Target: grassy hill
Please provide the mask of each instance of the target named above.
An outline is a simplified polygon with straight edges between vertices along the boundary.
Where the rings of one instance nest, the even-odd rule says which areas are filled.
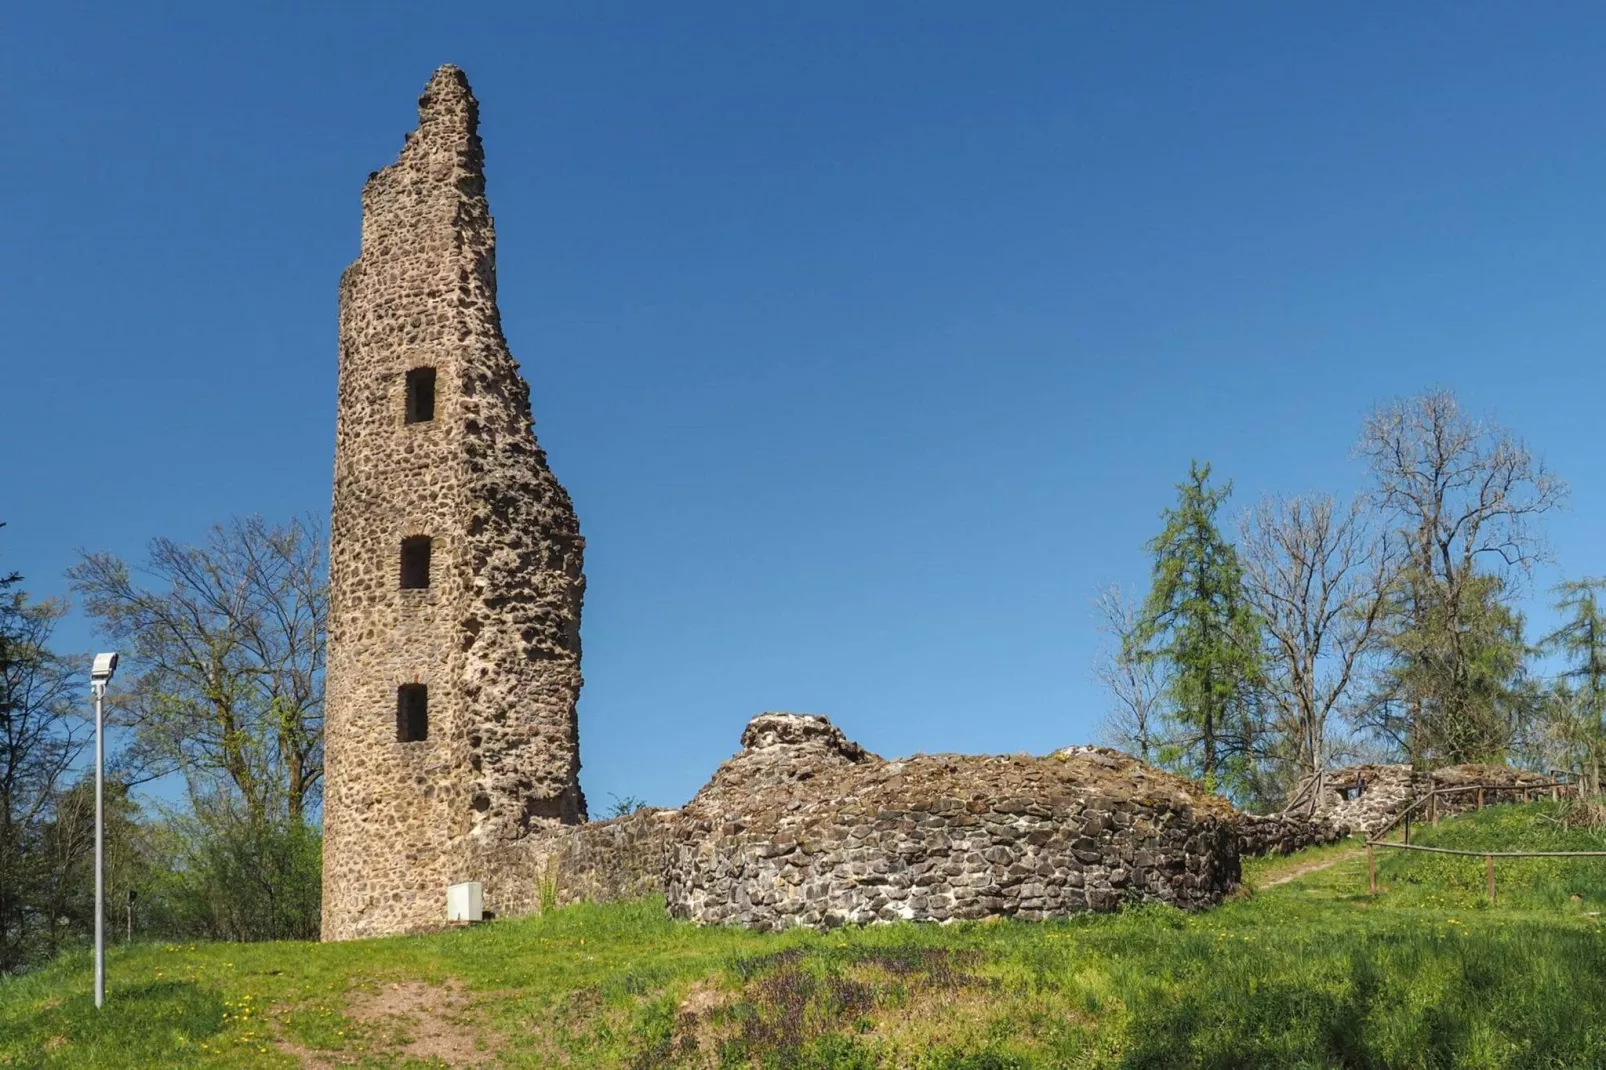
[[[1482,860],[1382,853],[1379,896],[1368,897],[1364,851],[1339,845],[1246,866],[1251,890],[1213,912],[1190,916],[1157,906],[1045,924],[906,925],[818,934],[707,930],[669,923],[656,902],[586,906],[434,936],[340,944],[162,945],[117,948],[109,957],[107,1007],[93,1011],[89,957],[79,953],[31,976],[0,982],[0,1066],[85,1067],[210,1066],[698,1066],[998,1068],[1029,1067],[1606,1067],[1606,936],[1601,917],[1606,865],[1571,862],[1503,862],[1495,907],[1484,899]],[[1601,834],[1567,829],[1543,805],[1497,808],[1415,833],[1412,841],[1452,846],[1565,845],[1600,850]]]

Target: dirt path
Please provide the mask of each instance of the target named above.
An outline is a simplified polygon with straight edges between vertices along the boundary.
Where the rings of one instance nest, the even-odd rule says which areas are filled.
[[[1358,848],[1324,860],[1309,862],[1295,867],[1291,870],[1257,886],[1260,891],[1285,884],[1311,873],[1317,872],[1358,857],[1364,852]]]
[[[473,1015],[469,998],[459,982],[450,979],[443,985],[432,985],[416,979],[380,985],[374,990],[353,993],[345,1012],[355,1022],[371,1028],[370,1050],[385,1057],[398,1057],[408,1062],[438,1060],[451,1067],[479,1066],[496,1057],[496,1045],[478,1039],[486,1035]],[[355,1065],[361,1056],[342,1050],[314,1050],[291,1038],[281,1037],[277,1042],[279,1049],[297,1058],[307,1070],[332,1070],[336,1067]]]

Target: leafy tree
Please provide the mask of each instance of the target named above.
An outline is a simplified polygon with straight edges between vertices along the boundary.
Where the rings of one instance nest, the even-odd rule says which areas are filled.
[[[204,546],[186,546],[164,537],[152,541],[143,573],[153,584],[143,584],[123,561],[107,553],[84,554],[67,576],[103,633],[124,647],[128,661],[114,705],[120,719],[133,730],[133,741],[124,758],[128,778],[136,780],[181,773],[194,802],[235,799],[253,819],[267,821],[281,814],[300,821],[317,802],[322,775],[323,676],[328,597],[323,534],[315,522],[298,520],[277,527],[251,517],[215,527]]]
[[[1153,556],[1152,587],[1143,606],[1135,637],[1146,657],[1164,663],[1174,717],[1187,734],[1176,741],[1185,765],[1195,769],[1210,788],[1244,789],[1251,783],[1258,737],[1258,705],[1253,685],[1259,672],[1259,624],[1245,597],[1242,569],[1236,551],[1217,528],[1216,515],[1231,486],[1210,487],[1210,466],[1192,463],[1187,483],[1178,484],[1178,504],[1162,513],[1163,529],[1146,547]]]
[[[237,802],[221,799],[186,813],[174,813],[146,828],[141,845],[142,856],[148,863],[141,901],[147,932],[236,941],[318,938],[321,906],[321,835],[310,825],[283,815],[264,819],[244,812]]]
[[[1545,555],[1534,522],[1562,501],[1566,486],[1512,434],[1496,425],[1467,417],[1452,394],[1439,391],[1379,407],[1367,421],[1357,450],[1370,464],[1375,480],[1373,502],[1398,537],[1402,565],[1389,589],[1385,613],[1386,665],[1373,701],[1362,711],[1361,724],[1394,739],[1413,763],[1497,758],[1511,746],[1530,707],[1521,694],[1525,654],[1520,617],[1509,607],[1518,581]]]
[[[35,891],[40,907],[45,957],[52,956],[64,949],[89,944],[94,930],[94,865],[95,805],[93,771],[89,771],[62,792],[50,816],[39,824],[39,844],[44,863]],[[152,870],[167,867],[169,859],[150,859],[144,850],[146,828],[140,823],[142,813],[124,785],[112,779],[104,785],[106,927],[109,941],[126,931],[123,921],[128,892],[147,886]]]
[[[125,782],[134,783],[178,773],[187,787],[189,809],[141,827],[131,863],[140,892],[146,932],[240,940],[313,937],[319,928],[320,837],[309,821],[318,806],[323,770],[323,671],[328,599],[324,539],[319,525],[303,519],[276,526],[251,517],[216,526],[198,547],[159,537],[151,543],[145,565],[138,572],[111,554],[84,554],[67,575],[89,613],[125,653],[124,669],[109,700],[119,722],[131,730],[131,742],[116,763]]]

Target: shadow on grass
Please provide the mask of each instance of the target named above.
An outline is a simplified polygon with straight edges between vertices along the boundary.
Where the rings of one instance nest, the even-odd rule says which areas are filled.
[[[1332,947],[1325,957],[1316,945],[1265,951],[1230,963],[1170,964],[1168,983],[1132,991],[1129,1045],[1120,1065],[1131,1070],[1191,1066],[1215,1068],[1527,1066],[1544,1067],[1599,1066],[1606,1057],[1606,1038],[1595,1025],[1594,1008],[1606,993],[1606,953],[1583,933],[1485,931],[1466,935],[1405,930],[1363,938],[1351,948]]]
[[[39,1067],[152,1067],[185,1064],[195,1057],[200,1042],[216,1036],[225,1029],[225,1009],[220,994],[188,981],[161,981],[115,989],[108,993],[104,1007],[97,1011],[90,992],[11,1017],[0,1047],[0,1065]]]

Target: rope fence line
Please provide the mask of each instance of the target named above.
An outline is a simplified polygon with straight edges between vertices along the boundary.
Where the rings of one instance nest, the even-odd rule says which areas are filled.
[[[1522,793],[1523,801],[1532,801],[1532,792],[1549,789],[1552,800],[1558,799],[1563,788],[1577,788],[1575,783],[1559,779],[1546,783],[1519,785],[1495,785],[1482,783],[1435,789],[1406,808],[1384,827],[1366,839],[1370,894],[1376,895],[1378,891],[1375,856],[1375,847],[1470,857],[1484,857],[1486,864],[1487,895],[1491,904],[1496,901],[1494,858],[1606,858],[1606,851],[1503,851],[1453,849],[1410,844],[1410,814],[1418,807],[1429,804],[1432,824],[1438,825],[1437,796],[1476,790],[1478,794],[1477,809],[1485,807],[1485,789],[1510,794]],[[1403,842],[1389,842],[1381,838],[1403,822]]]

